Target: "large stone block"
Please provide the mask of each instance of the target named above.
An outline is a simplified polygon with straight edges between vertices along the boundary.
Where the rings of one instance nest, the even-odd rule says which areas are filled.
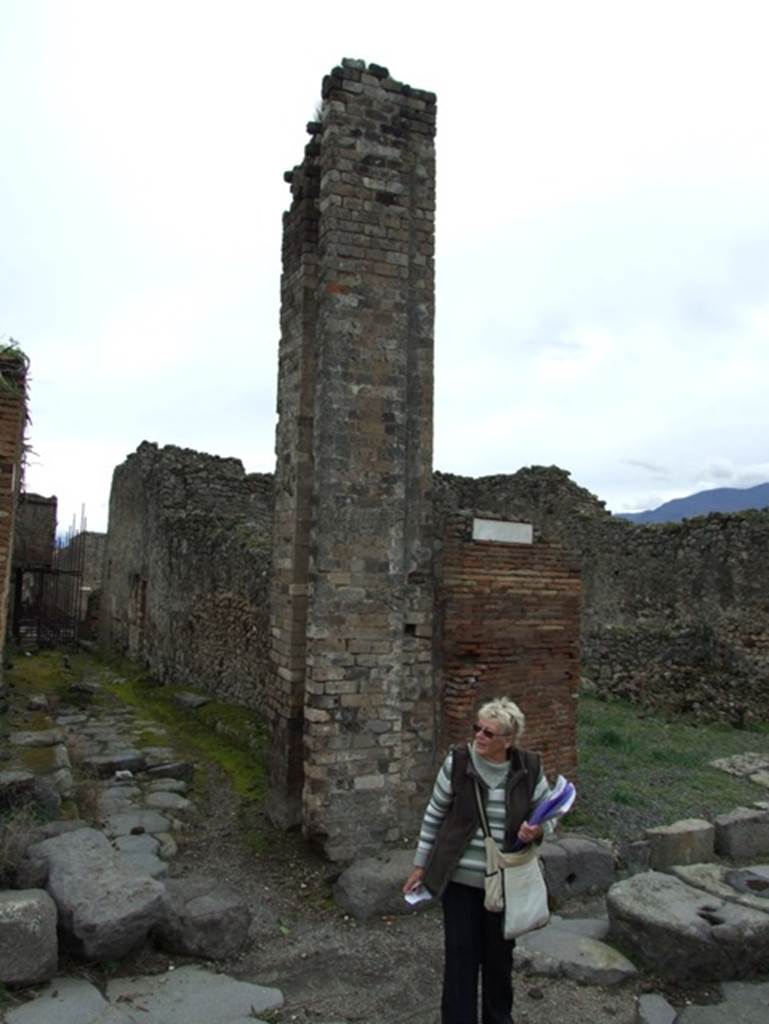
[[[166,882],[167,900],[164,918],[155,928],[153,935],[160,946],[168,952],[214,959],[225,959],[238,953],[247,940],[251,918],[250,910],[235,891],[215,878],[187,877]]]
[[[650,844],[650,866],[653,870],[661,871],[675,865],[697,864],[712,861],[715,855],[714,849],[715,829],[711,823],[702,819],[684,819],[667,826],[646,829],[645,834]]]
[[[540,856],[551,902],[559,904],[574,896],[607,890],[615,880],[614,857],[611,845],[606,841],[573,835],[566,835],[544,842],[540,850]]]
[[[413,850],[391,851],[378,857],[367,858],[356,861],[341,874],[334,886],[333,894],[336,904],[359,921],[364,921],[378,914],[396,914],[411,913],[415,908],[404,901],[401,887],[413,868]],[[435,901],[417,904],[418,910],[434,905]]]
[[[765,970],[769,957],[769,915],[719,898],[685,884],[677,878],[655,872],[647,872],[616,883],[606,896],[610,923],[610,940],[623,950],[636,962],[665,977],[680,981],[715,980],[749,977]]]
[[[57,914],[54,902],[46,892],[37,889],[0,892],[0,982],[7,985],[27,985],[49,980],[56,973],[58,954],[58,945],[56,928]]]
[[[28,853],[33,860],[47,864],[47,889],[58,908],[60,930],[65,943],[72,953],[90,960],[111,960],[118,959],[143,942],[150,930],[162,916],[165,892],[162,884],[153,879],[132,874],[119,863],[118,857],[103,834],[92,829],[82,829],[38,843]]]
[[[747,860],[769,855],[769,811],[740,807],[729,813],[718,816],[715,820],[715,848],[718,855],[738,860]]]

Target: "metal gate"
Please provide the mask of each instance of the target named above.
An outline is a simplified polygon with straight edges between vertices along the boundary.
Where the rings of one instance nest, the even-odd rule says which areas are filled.
[[[82,587],[82,571],[45,568],[18,568],[15,572],[14,600],[12,626],[12,634],[17,643],[23,646],[47,647],[76,643],[81,614]]]

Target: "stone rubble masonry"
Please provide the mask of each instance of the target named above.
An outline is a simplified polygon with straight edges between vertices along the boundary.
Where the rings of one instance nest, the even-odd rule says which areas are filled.
[[[403,818],[416,817],[432,768],[432,543],[431,520],[436,96],[397,82],[380,66],[347,59],[324,79],[319,121],[308,126],[310,136],[301,165],[287,174],[293,198],[284,225],[272,599],[272,657],[276,676],[269,707],[274,739],[270,770],[272,816],[284,824],[301,821],[305,834],[335,860],[374,850],[400,835]]]
[[[76,587],[80,589],[79,614],[81,622],[87,617],[89,605],[89,598],[100,591],[106,539],[106,533],[91,531],[82,531],[75,535],[66,546],[56,550],[54,558],[55,569],[68,572],[81,572],[81,576],[61,577],[58,584],[61,595],[62,608],[74,608],[74,602],[71,590]]]
[[[238,459],[224,459],[171,446],[162,447],[145,442],[114,471],[100,606],[100,644],[116,649],[144,664],[158,679],[186,684],[251,707],[260,707],[268,684],[268,590],[272,479],[267,475],[245,473]]]
[[[18,351],[5,349],[0,351],[0,682],[2,678],[2,647],[5,637],[8,614],[10,573],[13,553],[16,513],[21,481],[21,466],[24,431],[26,420],[26,360]]]
[[[637,525],[611,515],[600,500],[570,480],[568,472],[554,467],[531,466],[512,474],[471,478],[436,472],[433,487],[437,535],[446,516],[462,508],[481,508],[535,525],[535,538],[560,543],[579,558],[582,580],[582,672],[597,692],[675,713],[689,713],[702,720],[722,719],[742,727],[765,719],[769,698],[769,612],[765,594],[769,563],[769,510],[711,515],[668,524]]]
[[[17,510],[13,552],[13,568],[51,568],[53,564],[57,513],[57,497],[45,497],[34,493],[27,492],[20,494]]]
[[[499,696],[509,696],[520,705],[526,716],[525,747],[542,753],[546,772],[576,775],[575,735],[579,660],[580,579],[576,560],[559,545],[542,543],[524,544],[472,540],[473,514],[465,512],[445,518],[442,548],[437,567],[437,603],[442,655],[443,746],[467,739],[467,727],[479,702]]]

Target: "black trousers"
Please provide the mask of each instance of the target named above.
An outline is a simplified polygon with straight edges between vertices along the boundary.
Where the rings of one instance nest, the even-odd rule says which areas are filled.
[[[482,1024],[511,1024],[512,998],[512,960],[515,941],[503,939],[501,914],[486,911],[483,906],[484,894],[482,889],[450,882],[443,895],[445,958],[442,1003],[442,1024],[477,1024],[477,1000],[479,973],[482,981]]]

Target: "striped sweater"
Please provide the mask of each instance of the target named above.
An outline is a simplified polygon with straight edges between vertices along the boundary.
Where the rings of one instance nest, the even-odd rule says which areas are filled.
[[[450,751],[438,773],[431,797],[423,818],[414,862],[415,866],[423,867],[427,862],[440,826],[451,804],[453,796],[452,777],[453,755]],[[505,782],[510,769],[509,762],[497,764],[480,757],[470,745],[470,752],[474,767],[489,789],[485,806],[490,832],[501,848],[504,842],[505,806]],[[480,826],[462,855],[457,868],[451,876],[452,881],[476,887],[483,888],[486,862],[483,831]],[[533,802],[535,806],[548,797],[551,791],[546,778],[542,772],[534,789]],[[555,826],[551,821],[543,824],[544,836],[551,834]]]

